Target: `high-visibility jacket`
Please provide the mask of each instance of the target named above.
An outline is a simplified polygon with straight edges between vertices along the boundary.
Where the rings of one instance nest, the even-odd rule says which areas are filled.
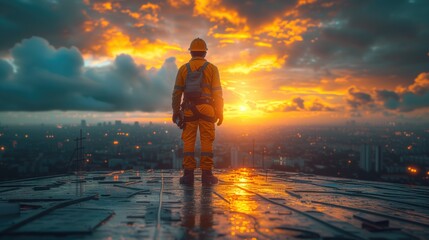
[[[222,88],[221,86],[218,68],[210,62],[203,72],[203,85],[208,87],[202,87],[202,93],[203,93],[201,98],[211,98],[213,101],[213,105],[215,112],[216,118],[223,115],[223,104]],[[187,70],[186,63],[179,68],[176,78],[174,89],[172,96],[172,103],[173,113],[179,113],[182,99],[182,95],[184,91],[186,75],[187,75]],[[189,62],[192,71],[195,71],[201,67],[207,61],[202,57],[193,57]]]

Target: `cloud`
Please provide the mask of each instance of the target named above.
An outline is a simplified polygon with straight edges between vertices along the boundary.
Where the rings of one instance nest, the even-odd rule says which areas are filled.
[[[427,39],[429,39],[429,29],[423,26],[427,18],[424,12],[429,10],[429,3],[422,1],[333,1],[332,7],[328,8],[320,7],[323,1],[299,8],[299,14],[320,23],[318,26],[310,29],[303,34],[303,41],[295,42],[289,49],[289,55],[287,66],[294,67],[311,67],[317,70],[327,70],[341,75],[345,72],[361,83],[373,85],[374,78],[390,87],[400,84],[409,85],[416,73],[424,72],[429,64]],[[319,71],[320,75],[325,72]]]
[[[0,59],[0,82],[3,81],[8,81],[10,79],[13,74],[13,67],[6,61],[2,59]]]
[[[255,104],[259,106],[257,108],[266,112],[294,112],[298,111],[303,112],[332,112],[337,110],[333,107],[329,106],[325,103],[322,102],[318,99],[314,99],[306,102],[303,98],[299,97],[295,97],[288,101],[282,101],[272,102],[265,104]]]
[[[298,107],[296,108],[303,109],[304,109],[304,100],[302,98],[298,97],[296,98],[295,98],[291,101]]]
[[[429,73],[420,73],[414,81],[414,83],[408,87],[409,91],[419,95],[423,95],[429,91]]]
[[[312,106],[309,107],[309,111],[316,111],[314,112],[323,111],[329,111],[327,112],[337,111],[332,107],[326,106],[326,105],[316,100],[316,101],[313,102]]]
[[[409,85],[406,91],[401,92],[401,101],[399,107],[398,107],[400,111],[407,112],[413,111],[418,109],[427,108],[429,107],[429,73],[424,72],[418,75],[413,84]]]
[[[395,91],[382,89],[374,89],[373,93],[358,92],[353,88],[349,88],[349,95],[347,101],[350,107],[354,110],[370,109],[374,111],[386,109],[386,110],[402,112],[410,112],[429,107],[429,73],[420,73],[415,79],[412,84],[405,88],[399,88]]]
[[[400,97],[396,92],[387,90],[377,90],[375,91],[377,100],[382,101],[385,108],[392,110],[393,109],[397,109],[399,106]]]
[[[372,102],[373,104],[373,99],[371,95],[367,93],[363,92],[359,92],[354,89],[356,88],[350,88],[348,91],[349,95],[347,101],[348,105],[353,109],[357,109],[361,107],[367,106],[371,106]]]
[[[11,64],[0,59],[0,111],[44,111],[48,110],[123,111],[166,111],[170,109],[171,93],[177,68],[174,57],[167,59],[159,70],[154,69],[147,71],[144,65],[138,65],[131,56],[124,54],[118,55],[112,64],[104,67],[84,67],[82,55],[76,47],[66,48],[55,48],[42,38],[34,37],[23,41],[11,49],[11,55],[17,71],[13,73]]]
[[[407,92],[402,95],[402,100],[399,107],[399,110],[403,112],[410,112],[419,109],[428,108],[429,106],[429,92],[420,95],[409,92]]]
[[[0,31],[2,34],[2,38],[0,42],[0,52],[10,49],[16,43],[24,38],[30,37],[34,35],[42,36],[55,45],[69,45],[80,33],[80,27],[86,18],[83,12],[84,4],[80,1],[60,1],[41,0],[37,1],[0,1],[0,9],[2,9],[2,14],[0,14]]]
[[[232,73],[237,73],[248,74],[252,72],[261,71],[270,71],[275,68],[281,68],[285,61],[286,57],[280,58],[279,58],[275,55],[261,55],[252,62],[250,63],[242,64],[244,63],[236,64],[227,68],[226,71]]]

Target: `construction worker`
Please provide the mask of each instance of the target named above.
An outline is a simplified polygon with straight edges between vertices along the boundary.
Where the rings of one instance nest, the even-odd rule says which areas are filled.
[[[192,57],[190,61],[179,68],[172,96],[173,120],[183,131],[182,138],[184,145],[184,157],[183,161],[184,175],[180,179],[180,184],[193,185],[194,181],[194,169],[196,168],[195,151],[195,147],[196,137],[198,129],[200,133],[201,151],[200,166],[202,170],[202,185],[209,185],[217,184],[218,180],[212,173],[213,163],[213,142],[215,138],[215,122],[219,127],[223,121],[223,101],[221,84],[217,67],[205,59],[208,48],[204,40],[200,38],[195,38],[190,45],[189,50]]]

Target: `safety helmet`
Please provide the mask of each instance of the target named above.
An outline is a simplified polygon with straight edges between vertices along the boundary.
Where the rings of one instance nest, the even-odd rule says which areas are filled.
[[[203,39],[199,38],[197,38],[192,41],[188,50],[191,51],[208,51],[206,43]]]

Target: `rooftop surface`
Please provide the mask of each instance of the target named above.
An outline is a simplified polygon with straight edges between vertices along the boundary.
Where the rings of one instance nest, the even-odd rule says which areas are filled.
[[[429,239],[429,188],[388,183],[364,181],[282,172],[246,169],[215,171],[221,182],[213,187],[201,187],[200,172],[196,171],[196,184],[192,187],[178,185],[181,172],[175,170],[99,172],[86,173],[81,176],[68,175],[4,182],[0,183],[0,238],[7,239],[269,239]]]

